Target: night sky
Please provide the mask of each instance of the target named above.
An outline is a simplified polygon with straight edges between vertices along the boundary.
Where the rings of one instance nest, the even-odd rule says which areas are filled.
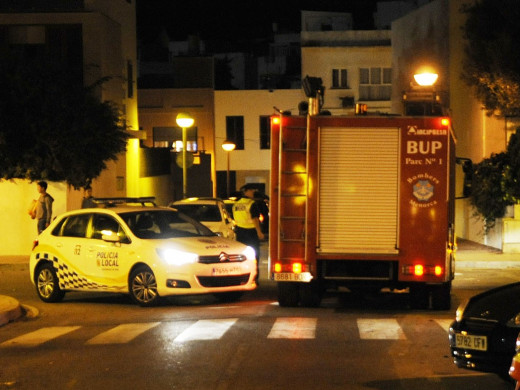
[[[144,41],[155,38],[162,25],[167,32],[171,40],[185,40],[190,35],[198,35],[203,40],[229,41],[233,40],[250,41],[257,38],[269,36],[272,31],[273,23],[278,23],[278,32],[300,32],[300,10],[309,10],[343,12],[349,12],[354,14],[354,29],[372,29],[372,15],[375,11],[376,0],[316,0],[312,1],[304,0],[218,0],[214,1],[200,0],[181,1],[175,0],[137,0],[137,20],[138,36]]]

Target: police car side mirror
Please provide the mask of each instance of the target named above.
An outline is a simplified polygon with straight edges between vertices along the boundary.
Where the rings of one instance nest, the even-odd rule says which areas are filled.
[[[121,241],[119,236],[116,234],[111,234],[107,235],[103,234],[102,236],[102,240],[109,242],[116,243]]]

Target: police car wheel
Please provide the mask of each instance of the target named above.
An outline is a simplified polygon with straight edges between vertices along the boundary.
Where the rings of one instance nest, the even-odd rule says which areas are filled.
[[[51,303],[54,302],[58,302],[62,300],[65,294],[65,292],[59,288],[59,281],[56,273],[53,266],[50,264],[45,264],[40,267],[37,270],[35,279],[37,292],[39,297],[42,301]]]
[[[148,267],[142,266],[133,270],[130,276],[129,291],[132,300],[140,306],[147,307],[156,305],[159,299],[159,295],[157,289],[157,282],[154,274]]]

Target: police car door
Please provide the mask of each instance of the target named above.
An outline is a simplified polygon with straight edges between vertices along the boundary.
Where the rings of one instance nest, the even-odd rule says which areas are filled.
[[[128,239],[120,224],[110,215],[99,213],[94,213],[92,224],[92,230],[87,251],[86,267],[88,267],[88,272],[91,276],[93,282],[109,290],[117,290],[126,288],[127,276],[128,271],[124,261],[124,254],[127,250],[128,246]],[[110,236],[119,238],[115,240],[108,239]]]
[[[62,287],[73,289],[82,287],[77,282],[80,278],[84,278],[86,270],[84,266],[86,253],[88,244],[87,232],[90,222],[91,214],[87,213],[83,213],[69,216],[63,220],[58,227],[59,230],[55,236],[54,253],[52,253],[57,269],[60,270],[58,273]]]

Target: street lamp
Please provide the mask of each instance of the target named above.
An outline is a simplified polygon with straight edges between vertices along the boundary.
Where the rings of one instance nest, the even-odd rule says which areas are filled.
[[[187,198],[187,129],[194,125],[194,119],[186,113],[179,113],[176,118],[176,122],[178,126],[182,128],[182,139],[183,147],[182,154],[183,184],[183,198]]]
[[[230,195],[230,152],[234,150],[236,146],[236,145],[233,141],[226,139],[222,145],[223,150],[227,152],[227,182],[226,180],[227,186],[227,196],[229,199]]]
[[[424,73],[419,73],[414,75],[414,78],[418,85],[423,86],[421,87],[433,86],[437,80],[438,78],[438,74],[434,73],[426,72],[422,72]]]
[[[443,109],[441,97],[436,91],[435,84],[438,80],[439,76],[431,66],[422,66],[413,76],[414,82],[410,83],[410,88],[403,93],[403,100],[405,113],[406,115],[435,116],[442,115]]]

